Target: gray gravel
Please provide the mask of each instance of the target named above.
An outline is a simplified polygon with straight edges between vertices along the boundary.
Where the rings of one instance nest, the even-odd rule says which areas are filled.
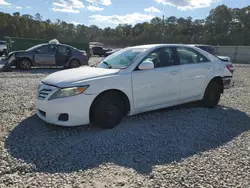
[[[45,123],[37,118],[34,114],[36,88],[40,80],[49,73],[59,70],[35,69],[28,71],[16,71],[5,73],[0,73],[0,187],[106,187],[209,187],[250,187],[250,65],[237,65],[237,70],[235,74],[235,87],[225,92],[218,108],[214,109],[207,109],[186,105],[125,118],[119,127],[111,130],[102,130],[97,128],[86,126],[74,128],[63,128]]]

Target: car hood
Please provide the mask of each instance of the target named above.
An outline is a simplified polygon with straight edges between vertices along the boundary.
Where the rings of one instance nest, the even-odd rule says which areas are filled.
[[[63,88],[64,87],[68,87],[80,85],[82,84],[82,82],[90,79],[108,76],[111,75],[113,75],[119,72],[119,69],[106,69],[102,68],[86,67],[81,67],[79,68],[71,69],[67,70],[59,71],[55,73],[49,75],[42,80],[43,83],[47,84],[52,85]]]
[[[13,51],[8,54],[8,57],[12,56],[14,54],[20,53],[24,53],[28,52],[24,50],[21,50],[17,51]]]

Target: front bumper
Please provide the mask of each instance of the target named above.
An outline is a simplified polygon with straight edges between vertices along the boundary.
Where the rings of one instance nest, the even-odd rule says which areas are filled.
[[[97,95],[90,95],[82,94],[76,96],[58,99],[50,100],[51,101],[44,99],[46,100],[37,99],[36,102],[36,113],[38,117],[46,122],[57,125],[70,127],[71,126],[76,126],[89,124],[89,113],[91,105],[96,96]],[[66,121],[59,118],[62,114],[67,114],[68,118]]]

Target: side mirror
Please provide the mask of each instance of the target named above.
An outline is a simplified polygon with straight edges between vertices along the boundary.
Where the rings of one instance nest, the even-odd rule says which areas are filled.
[[[154,63],[153,62],[149,60],[146,60],[144,61],[140,64],[138,68],[140,69],[138,70],[144,70],[153,69],[154,67]]]

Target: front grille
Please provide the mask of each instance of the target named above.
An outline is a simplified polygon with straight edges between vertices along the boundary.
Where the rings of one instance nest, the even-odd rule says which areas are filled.
[[[42,84],[38,92],[37,98],[41,100],[47,99],[46,98],[51,96],[55,91],[56,90],[58,89],[55,87],[44,84]]]

